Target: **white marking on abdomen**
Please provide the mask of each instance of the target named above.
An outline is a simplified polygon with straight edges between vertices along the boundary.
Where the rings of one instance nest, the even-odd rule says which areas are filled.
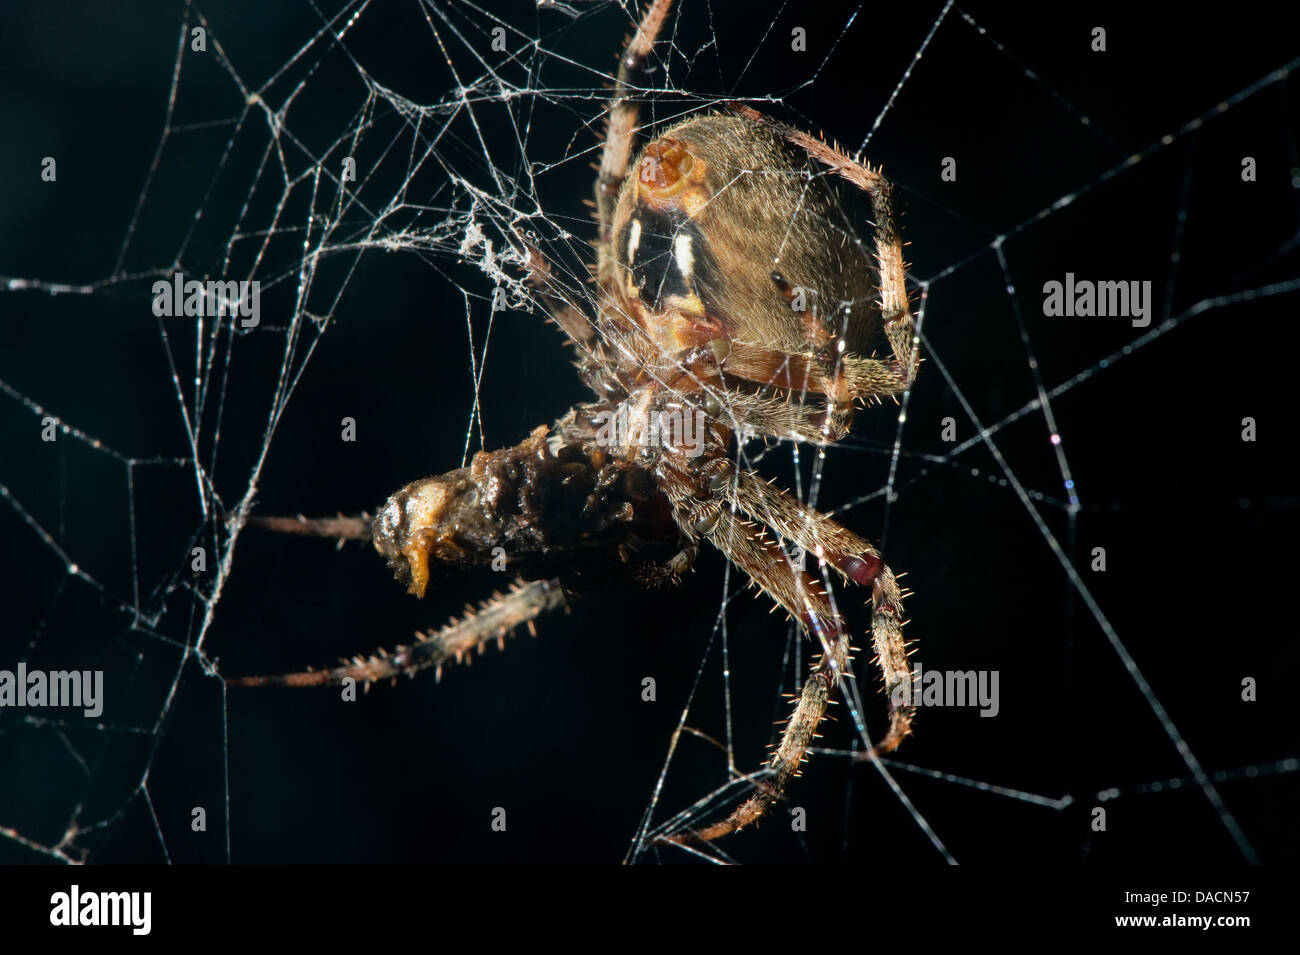
[[[635,254],[638,247],[641,233],[641,226],[638,218],[633,218],[630,225],[627,252],[627,261],[629,265],[635,263]]]
[[[679,234],[676,238],[674,244],[675,259],[679,270],[683,277],[689,281],[692,275],[693,265],[693,254],[691,238],[688,234]]]

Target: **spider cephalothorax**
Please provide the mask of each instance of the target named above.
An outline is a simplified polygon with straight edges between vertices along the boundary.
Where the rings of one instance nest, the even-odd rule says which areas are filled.
[[[903,393],[913,380],[918,360],[889,182],[826,144],[741,106],[688,119],[664,131],[631,160],[638,108],[629,95],[672,3],[655,0],[622,56],[596,188],[597,245],[595,309],[587,310],[537,250],[517,233],[538,297],[578,350],[578,369],[597,397],[513,447],[476,455],[469,467],[412,483],[392,496],[373,522],[373,543],[413,594],[424,595],[431,562],[455,566],[488,565],[504,556],[529,583],[422,641],[330,670],[230,682],[320,684],[352,677],[366,682],[437,666],[562,602],[564,594],[611,572],[649,584],[675,581],[692,566],[701,539],[711,543],[805,628],[821,650],[755,794],[726,818],[700,831],[668,834],[674,840],[717,838],[761,817],[799,768],[833,693],[849,668],[850,638],[822,583],[791,557],[795,548],[872,593],[872,638],[890,701],[890,730],[874,751],[891,751],[910,731],[912,712],[895,691],[912,681],[902,634],[902,596],[894,575],[871,544],[757,476],[738,455],[738,434],[832,443],[849,432],[855,405]],[[875,254],[867,253],[844,215],[826,170],[868,192],[875,219]],[[301,522],[295,529],[339,535],[339,523]],[[876,341],[889,349],[888,360],[866,356]],[[371,529],[358,520],[349,537]]]

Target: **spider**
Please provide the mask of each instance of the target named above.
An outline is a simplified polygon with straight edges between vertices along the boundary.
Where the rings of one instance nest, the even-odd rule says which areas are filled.
[[[593,205],[599,229],[594,277],[598,291],[596,315],[583,313],[581,296],[558,280],[551,265],[517,227],[511,230],[537,298],[576,349],[578,374],[597,396],[510,448],[476,454],[469,466],[411,483],[390,497],[374,519],[254,518],[274,530],[343,538],[370,538],[411,594],[424,596],[432,562],[455,567],[483,566],[506,556],[523,578],[512,590],[416,642],[323,670],[228,679],[230,685],[325,685],[351,679],[364,684],[445,665],[566,602],[566,596],[614,576],[656,586],[678,581],[692,566],[702,540],[710,542],[800,624],[821,649],[755,791],[726,817],[703,828],[662,837],[670,842],[714,840],[760,819],[798,773],[830,701],[849,670],[851,639],[823,584],[782,546],[789,544],[871,593],[873,646],[889,700],[889,730],[872,752],[891,752],[911,731],[913,709],[897,691],[913,679],[902,633],[902,591],[875,546],[739,464],[738,438],[768,436],[828,444],[848,434],[856,404],[902,394],[912,385],[919,359],[889,181],[828,144],[741,105],[686,119],[663,132],[630,161],[640,108],[632,93],[673,2],[654,0],[624,48],[609,110]],[[875,259],[862,249],[821,166],[867,192],[874,214]],[[872,338],[883,335],[892,354],[888,360],[862,355]]]

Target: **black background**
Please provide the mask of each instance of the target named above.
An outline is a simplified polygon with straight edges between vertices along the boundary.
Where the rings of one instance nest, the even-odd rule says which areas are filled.
[[[940,421],[952,415],[964,441],[975,429],[937,366],[941,360],[986,426],[1036,397],[1014,303],[1048,388],[1090,367],[1095,374],[1052,402],[1082,506],[1072,528],[1042,413],[1031,411],[992,437],[1159,698],[1207,771],[1264,768],[1217,788],[1263,860],[1295,860],[1297,775],[1267,770],[1295,754],[1295,629],[1289,612],[1297,518],[1292,346],[1296,293],[1204,311],[1105,369],[1097,363],[1142,334],[1122,320],[1042,318],[1041,283],[1064,276],[1153,280],[1158,315],[1298,275],[1295,79],[1274,84],[1111,177],[1103,175],[1300,53],[1282,21],[1243,4],[1221,23],[1110,3],[1031,13],[975,4],[969,15],[1008,51],[1003,54],[952,9],[866,151],[898,184],[913,277],[934,281],[924,305],[929,356],[911,401],[884,548],[911,588],[909,633],[926,668],[1000,670],[1002,714],[923,710],[901,762],[1073,804],[1058,810],[895,768],[894,777],[952,855],[962,862],[1228,862],[1242,857],[1020,501],[982,443],[948,461]],[[0,824],[53,845],[78,807],[90,861],[287,861],[617,862],[627,851],[716,622],[725,563],[709,552],[679,590],[595,592],[467,668],[378,689],[349,706],[327,691],[224,691],[184,650],[204,624],[185,569],[190,546],[210,540],[190,466],[124,463],[72,435],[39,442],[39,415],[48,412],[128,458],[189,457],[175,389],[193,409],[194,329],[166,323],[178,384],[147,301],[155,270],[216,274],[246,202],[244,229],[265,228],[282,190],[274,171],[250,194],[268,136],[259,109],[236,131],[242,98],[210,39],[249,88],[259,88],[322,27],[312,6],[208,5],[209,54],[186,54],[168,139],[120,272],[125,278],[89,294],[0,291],[0,382],[44,411],[0,392],[0,574],[6,597],[0,664],[106,669],[109,727],[40,724],[0,711]],[[473,398],[463,288],[481,355],[491,280],[455,257],[455,240],[432,252],[340,249],[322,264],[308,308],[333,316],[296,385],[260,473],[257,514],[330,514],[371,509],[406,481],[460,465]],[[353,126],[365,92],[356,71],[422,105],[482,76],[497,15],[513,51],[540,37],[543,99],[475,105],[479,128],[457,115],[386,229],[434,226],[451,198],[446,168],[492,194],[481,138],[502,174],[523,176],[514,130],[525,125],[547,235],[595,236],[586,212],[601,90],[630,21],[617,4],[574,4],[578,17],[521,4],[437,7],[372,4],[339,49],[297,59],[265,95],[276,106],[304,81],[284,126],[304,151],[320,158]],[[111,277],[165,121],[182,8],[6,4],[0,31],[5,142],[0,148],[0,275],[82,284]],[[751,98],[770,112],[857,149],[938,15],[939,5],[708,6],[686,0],[669,69],[675,93],[653,96],[646,118],[664,123],[722,97]],[[440,577],[423,603],[404,595],[369,547],[277,539],[246,531],[202,647],[224,673],[282,672],[401,642],[506,583],[491,572]],[[808,833],[790,833],[785,812],[722,847],[740,861],[942,862],[941,856],[876,770],[820,754],[789,796],[808,811]],[[295,192],[264,259],[263,330],[237,340],[223,394],[205,404],[203,461],[221,416],[214,484],[225,507],[238,502],[262,446],[296,288],[307,200]],[[486,445],[506,446],[584,397],[557,331],[524,311],[496,315],[479,397]],[[727,605],[736,764],[757,768],[778,716],[788,627],[745,593]],[[818,502],[831,508],[879,490],[887,478],[896,414],[862,413],[851,441],[830,453]],[[382,103],[358,151],[370,214],[382,209],[407,166],[411,128]],[[657,821],[725,782],[724,756],[689,736],[670,766]],[[712,649],[689,723],[717,737],[726,732],[717,646]],[[886,512],[879,494],[842,515],[853,529],[880,540]],[[792,485],[788,446],[764,457],[765,471]],[[373,219],[355,208],[334,244],[363,237]],[[1106,833],[1090,833],[1089,812],[1112,786]],[[39,862],[44,856],[0,838],[0,861]],[[1172,299],[1165,289],[1181,211],[1186,213]],[[79,580],[31,521],[105,588]],[[552,240],[547,250],[576,266],[581,243]],[[1085,186],[1073,204],[1021,230],[1019,225]],[[841,720],[823,742],[846,750],[852,724]],[[230,275],[248,269],[254,241],[239,242]],[[884,703],[868,692],[867,722],[879,734]],[[57,185],[36,177],[45,155],[59,158]],[[343,416],[358,419],[356,444],[337,440]],[[420,129],[425,149],[446,118],[432,114]],[[1259,679],[1259,702],[1240,701],[1243,677]],[[1241,157],[1258,159],[1259,181],[1241,182]],[[207,808],[208,832],[189,831],[193,806]],[[808,29],[808,52],[789,50],[792,27]],[[993,248],[1004,233],[1012,295]],[[1096,25],[1108,29],[1108,52],[1088,50]],[[488,828],[494,806],[508,809],[507,833]],[[939,181],[944,156],[957,157],[958,181]],[[658,702],[641,702],[643,677],[657,679]],[[1242,443],[1244,416],[1258,421],[1259,441]],[[1108,571],[1088,570],[1096,546],[1107,549]],[[428,23],[452,52],[452,76]],[[290,148],[294,174],[311,164]],[[522,85],[522,67],[496,67]]]

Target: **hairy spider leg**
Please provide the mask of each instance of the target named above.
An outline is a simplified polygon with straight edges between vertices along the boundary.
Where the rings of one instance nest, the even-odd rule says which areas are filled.
[[[280,675],[225,678],[226,685],[234,687],[291,686],[295,687],[335,685],[352,678],[369,689],[370,683],[403,675],[410,677],[423,670],[433,668],[439,680],[443,665],[460,662],[477,651],[481,652],[489,641],[496,639],[502,650],[505,636],[522,624],[535,633],[532,621],[545,612],[566,605],[564,590],[558,578],[528,582],[518,581],[506,594],[497,594],[477,607],[468,609],[464,618],[451,620],[438,631],[429,633],[416,632],[416,643],[399,646],[391,653],[382,648],[366,657],[357,656],[337,667]]]

